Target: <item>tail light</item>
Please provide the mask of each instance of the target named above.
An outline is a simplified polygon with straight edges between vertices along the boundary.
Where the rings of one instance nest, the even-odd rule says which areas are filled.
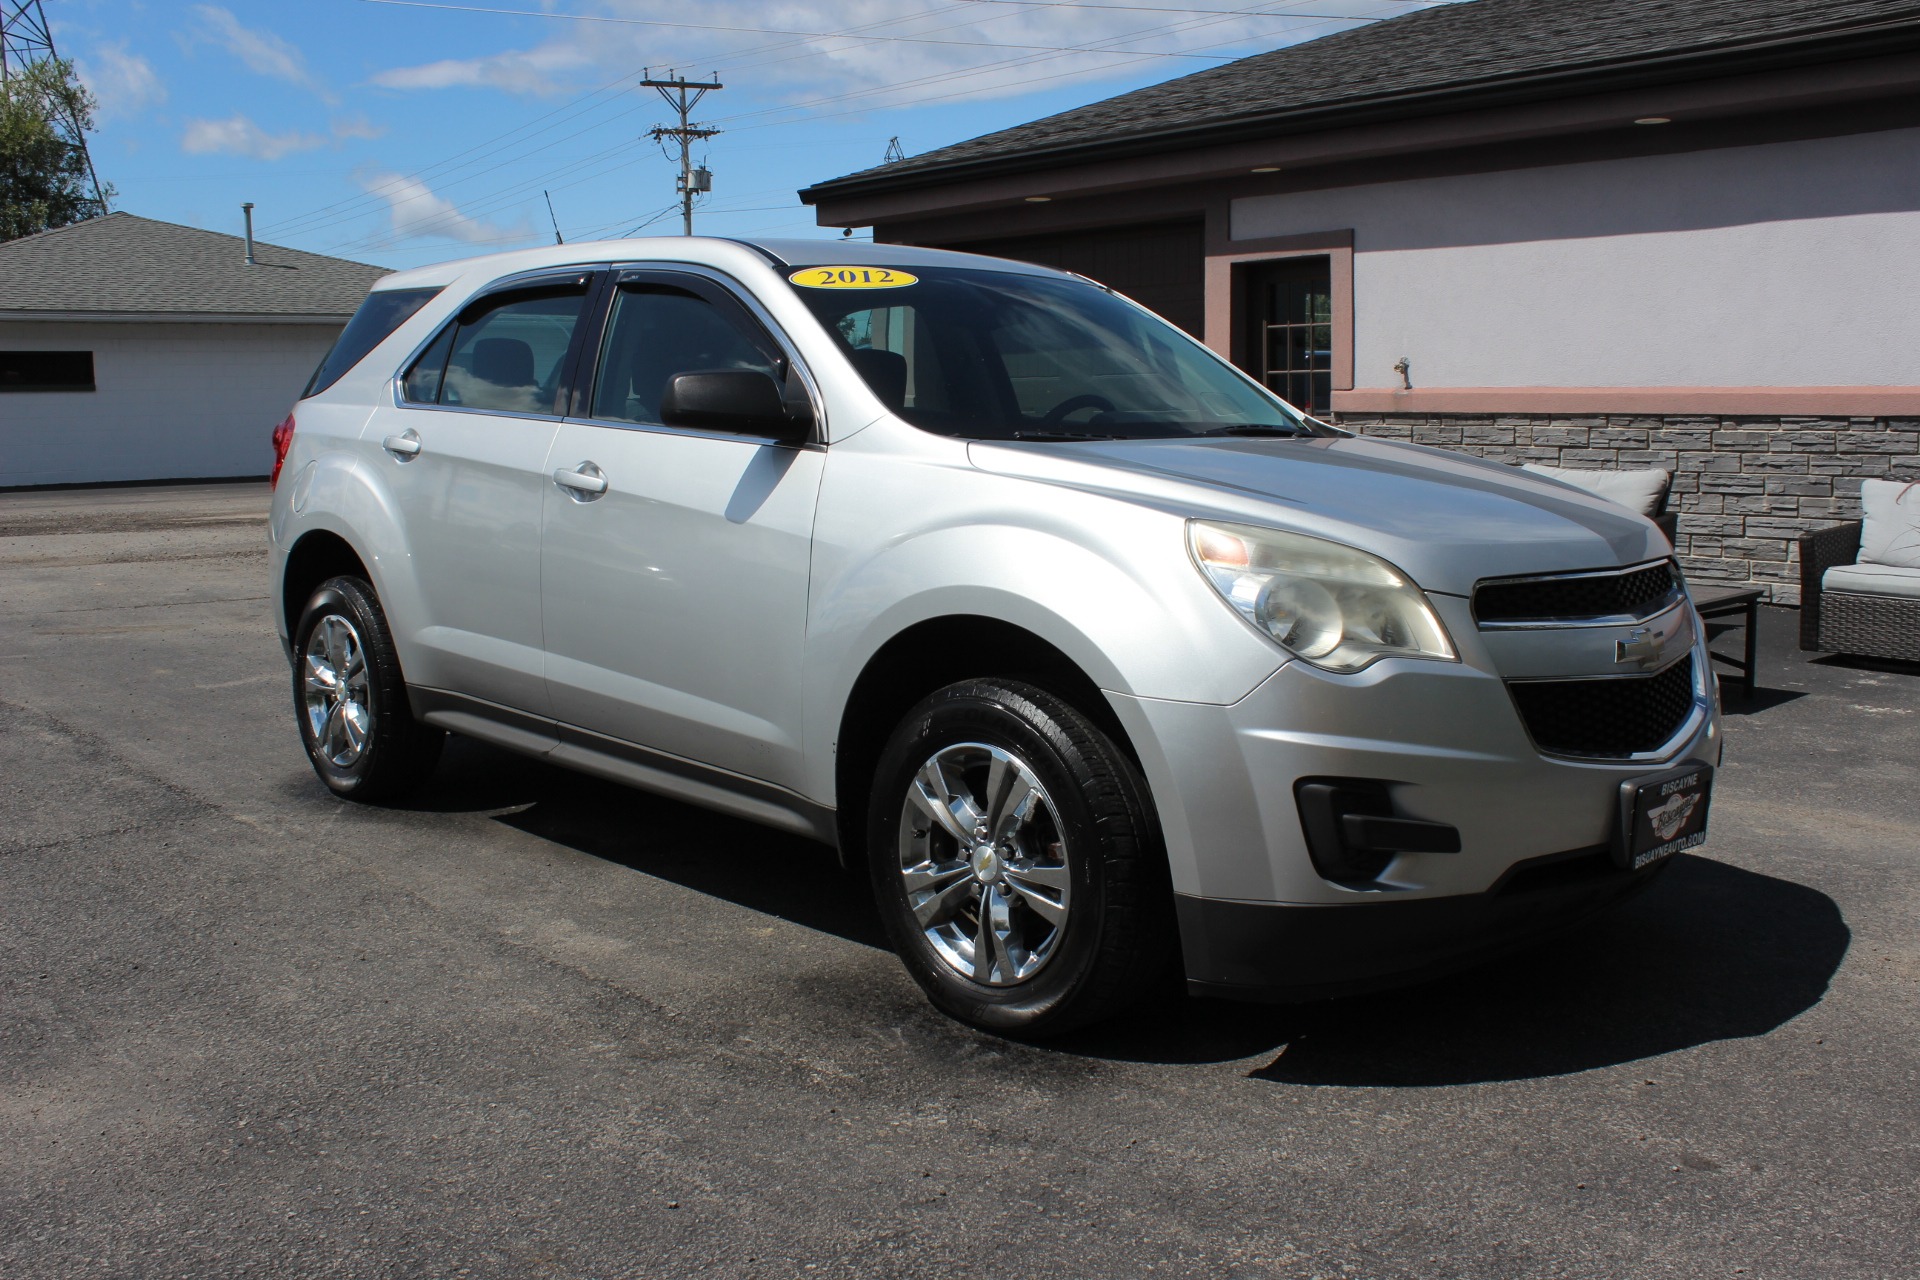
[[[274,458],[270,481],[270,488],[276,486],[284,463],[292,444],[295,427],[294,415],[290,414],[274,428],[272,435]]]

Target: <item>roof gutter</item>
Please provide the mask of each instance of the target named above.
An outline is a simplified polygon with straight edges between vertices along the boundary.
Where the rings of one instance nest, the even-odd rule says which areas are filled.
[[[1652,87],[1686,80],[1747,74],[1920,51],[1920,14],[1900,20],[1728,48],[1698,49],[1616,63],[1563,68],[1414,91],[1362,97],[1091,142],[1079,142],[964,158],[903,172],[882,171],[829,181],[799,191],[802,204],[896,193],[966,181],[971,178],[1058,169],[1061,165],[1128,159],[1176,151],[1199,144],[1216,146],[1443,113],[1513,105],[1578,95]]]

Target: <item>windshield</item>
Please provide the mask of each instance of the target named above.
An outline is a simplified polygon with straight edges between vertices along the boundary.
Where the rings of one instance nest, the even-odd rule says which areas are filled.
[[[1305,420],[1182,332],[1090,282],[977,269],[944,267],[880,268],[804,267],[788,279],[881,401],[908,423],[935,433],[974,439],[1116,439],[1175,438],[1206,434],[1311,434]]]

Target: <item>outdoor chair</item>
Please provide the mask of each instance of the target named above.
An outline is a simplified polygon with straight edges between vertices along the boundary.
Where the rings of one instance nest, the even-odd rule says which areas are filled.
[[[1920,484],[1868,479],[1862,483],[1863,519],[1805,535],[1800,540],[1802,597],[1800,648],[1884,659],[1920,661]]]
[[[1664,469],[1605,470],[1565,468],[1540,464],[1522,464],[1523,470],[1572,485],[1645,515],[1660,528],[1671,546],[1677,543],[1677,514],[1666,510],[1673,474]]]

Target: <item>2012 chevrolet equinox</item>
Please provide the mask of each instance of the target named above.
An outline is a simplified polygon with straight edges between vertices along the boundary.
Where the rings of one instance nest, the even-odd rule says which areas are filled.
[[[1110,1015],[1173,974],[1205,993],[1264,998],[1336,993],[1431,973],[1547,931],[1639,887],[1703,836],[1720,729],[1702,631],[1666,542],[1651,522],[1574,488],[1452,453],[1353,436],[1304,417],[1183,333],[1093,281],[1025,264],[895,246],[681,238],[553,247],[402,272],[379,282],[276,435],[272,570],[300,732],[319,778],[350,799],[393,797],[428,774],[449,731],[822,840],[864,864],[899,955],[937,1006],[979,1027],[1044,1035]]]

